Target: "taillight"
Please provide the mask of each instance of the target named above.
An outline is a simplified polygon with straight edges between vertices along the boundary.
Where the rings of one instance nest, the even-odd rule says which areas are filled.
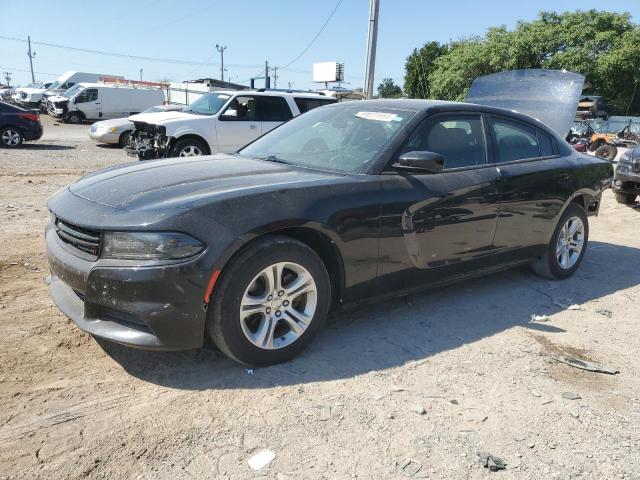
[[[18,116],[32,121],[39,121],[39,115],[35,113],[19,113]]]

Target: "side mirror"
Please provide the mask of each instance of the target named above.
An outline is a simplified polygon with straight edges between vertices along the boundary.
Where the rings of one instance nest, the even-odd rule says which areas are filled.
[[[233,109],[228,109],[223,113],[222,117],[224,117],[237,118],[238,114],[237,110]]]
[[[394,164],[393,167],[400,170],[407,170],[428,173],[438,173],[443,170],[445,163],[444,157],[439,153],[428,151],[412,151],[402,154],[399,158],[399,162]]]

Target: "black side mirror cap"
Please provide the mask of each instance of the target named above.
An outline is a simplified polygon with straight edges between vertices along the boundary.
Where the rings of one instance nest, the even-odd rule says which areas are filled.
[[[399,158],[399,162],[394,164],[393,167],[399,170],[406,170],[427,173],[439,173],[444,169],[445,161],[443,156],[439,153],[428,151],[412,151],[402,154]]]

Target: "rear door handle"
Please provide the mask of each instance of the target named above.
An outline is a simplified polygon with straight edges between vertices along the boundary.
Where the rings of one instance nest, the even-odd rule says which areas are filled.
[[[258,127],[256,125],[252,124],[248,127],[251,129],[254,130]]]
[[[571,176],[570,175],[565,173],[566,174],[562,174],[558,175],[557,180],[561,183],[567,183],[571,180]]]

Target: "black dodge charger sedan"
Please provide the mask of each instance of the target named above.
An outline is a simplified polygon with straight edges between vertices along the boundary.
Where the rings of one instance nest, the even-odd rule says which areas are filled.
[[[505,109],[461,103],[420,100],[381,100],[341,103],[315,109],[275,129],[235,154],[160,160],[102,170],[82,178],[48,201],[52,219],[46,231],[51,295],[60,309],[85,331],[115,342],[150,349],[188,349],[202,346],[206,334],[230,357],[252,366],[282,362],[301,352],[320,330],[330,309],[340,304],[389,297],[526,264],[545,277],[562,279],[574,274],[587,252],[588,217],[598,212],[602,190],[611,185],[612,169],[610,162],[578,154],[558,134],[534,118]]]

